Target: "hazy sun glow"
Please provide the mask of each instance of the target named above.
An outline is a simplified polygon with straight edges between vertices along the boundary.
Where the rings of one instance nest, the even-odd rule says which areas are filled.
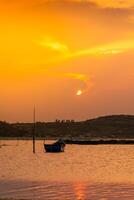
[[[82,90],[78,90],[76,94],[77,94],[77,96],[83,95],[82,94]]]

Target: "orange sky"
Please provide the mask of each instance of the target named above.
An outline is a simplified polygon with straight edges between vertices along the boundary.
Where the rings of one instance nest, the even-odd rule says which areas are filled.
[[[89,0],[85,1],[73,0],[60,1],[54,0],[49,1],[45,0],[0,0],[0,82],[1,96],[0,101],[0,120],[12,121],[31,121],[32,117],[32,110],[34,105],[36,106],[37,120],[45,121],[49,121],[57,119],[71,119],[82,120],[102,115],[111,114],[134,114],[133,102],[134,100],[134,38],[134,4],[133,0]]]

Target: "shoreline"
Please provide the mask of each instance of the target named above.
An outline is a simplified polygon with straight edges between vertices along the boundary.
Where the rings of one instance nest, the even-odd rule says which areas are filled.
[[[63,139],[66,144],[84,145],[115,145],[113,144],[122,145],[134,145],[134,138],[130,139],[126,138],[127,139],[118,139],[120,138],[114,139],[110,139],[110,138],[105,139],[101,139],[95,138],[97,139],[87,139],[89,140],[85,139]],[[30,138],[24,137],[20,138],[12,137],[0,137],[0,141],[5,140],[5,141],[8,140],[6,141],[13,140],[29,140],[29,141],[33,139],[29,137]],[[48,140],[52,141],[60,139],[58,138],[47,138],[45,140]],[[40,137],[36,138],[37,141],[43,140],[45,139],[43,138],[38,138]],[[1,144],[0,146],[2,146]]]

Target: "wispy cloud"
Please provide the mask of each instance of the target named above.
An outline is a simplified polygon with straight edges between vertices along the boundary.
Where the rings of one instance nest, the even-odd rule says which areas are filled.
[[[51,50],[60,52],[65,53],[63,52],[68,52],[69,49],[68,48],[66,45],[58,41],[54,40],[53,39],[48,37],[49,38],[46,38],[42,40],[41,40],[38,42],[40,46],[42,46]]]
[[[108,44],[107,44],[93,48],[88,48],[90,49],[86,48],[88,49],[79,50],[71,54],[70,53],[70,57],[74,57],[88,55],[111,55],[123,53],[129,50],[130,50],[134,49],[134,40],[125,40],[123,41],[119,41]]]
[[[45,49],[49,49],[50,52],[50,49],[53,53],[53,51],[60,52],[60,57],[50,61],[53,62],[59,62],[61,61],[84,56],[98,56],[103,55],[101,56],[106,56],[110,55],[110,56],[127,52],[127,51],[132,50],[134,49],[134,40],[128,40],[118,41],[102,45],[91,48],[89,48],[74,50],[74,51],[69,48],[67,44],[62,44],[61,42],[54,40],[46,41],[44,40],[39,42],[39,45],[43,46]],[[84,78],[83,76],[77,77],[78,78]],[[73,78],[77,78],[75,77],[73,77],[73,73],[72,76]],[[71,74],[70,75],[71,77]]]
[[[87,74],[80,73],[70,72],[65,72],[50,70],[43,70],[42,68],[41,72],[42,72],[44,76],[58,78],[66,78],[68,80],[75,80],[76,82],[75,88],[76,90],[74,92],[75,95],[79,95],[89,92],[90,90],[94,85],[95,84],[93,80],[92,76],[91,76]]]
[[[94,84],[90,77],[88,77],[90,76],[86,74],[72,73],[67,73],[63,74],[64,76],[69,78],[74,79],[79,81],[79,86],[76,92],[76,95],[80,96],[81,95],[86,92],[87,92],[91,89]]]
[[[86,81],[85,82],[89,80],[89,76],[85,75],[85,74],[71,73],[65,73],[65,76],[78,80],[82,81]]]
[[[82,4],[84,3],[95,4],[99,6],[99,7],[106,8],[134,8],[134,4],[133,0],[18,0],[20,1],[16,0],[5,0],[7,1],[1,0],[2,5],[3,4],[10,5],[42,5],[47,3],[48,4],[57,3],[55,2],[62,3],[69,3],[69,2]]]
[[[134,7],[134,1],[132,0],[88,0],[84,1],[84,0],[83,1],[79,0],[67,0],[70,1],[82,3],[86,2],[87,4],[88,2],[91,3],[91,2],[97,4],[99,6],[105,8],[103,7],[116,8],[130,8]]]

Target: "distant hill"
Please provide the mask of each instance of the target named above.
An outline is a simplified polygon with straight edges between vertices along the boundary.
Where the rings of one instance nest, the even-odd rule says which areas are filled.
[[[66,139],[70,139],[77,138],[86,140],[100,138],[130,138],[134,138],[134,116],[132,115],[114,115],[110,116],[106,116],[79,122],[76,122],[72,120],[63,121],[57,120],[54,122],[37,122],[36,125],[36,135],[37,137],[48,138],[57,138],[61,137]],[[3,137],[30,137],[32,136],[33,124],[31,123],[17,123],[11,124],[4,122],[0,122],[0,136]]]
[[[111,116],[107,116],[101,117],[94,119],[85,121],[86,125],[87,123],[89,128],[90,127],[91,128],[91,132],[93,132],[93,136],[99,137],[99,136],[111,138],[134,138],[134,116],[132,115],[113,115]]]

